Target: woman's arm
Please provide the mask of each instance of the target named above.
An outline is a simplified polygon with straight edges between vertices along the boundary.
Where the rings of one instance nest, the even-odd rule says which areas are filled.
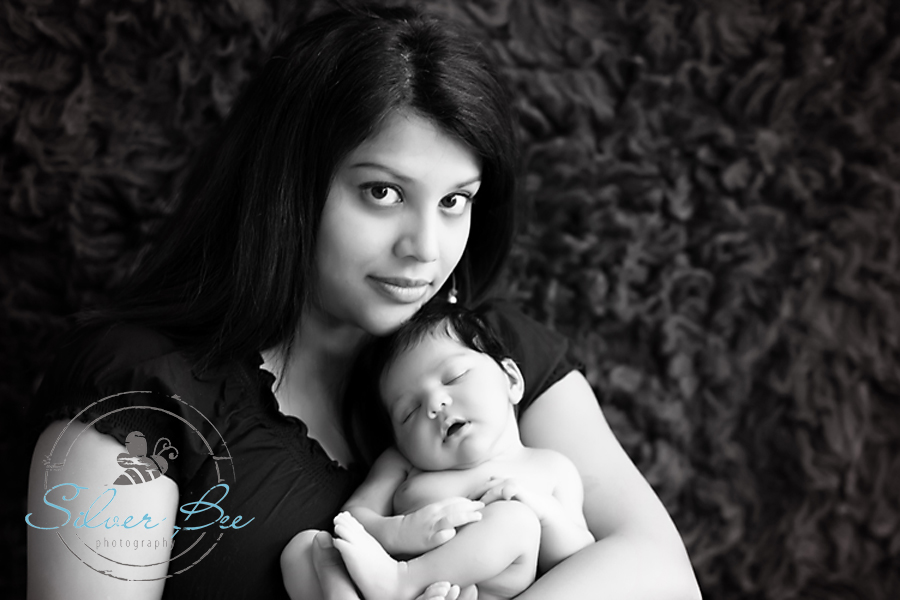
[[[313,544],[312,553],[313,563],[323,594],[322,600],[363,600],[357,593],[344,564],[341,556],[334,546],[331,536],[324,532],[319,532]],[[477,600],[477,588],[472,586],[462,589],[447,582],[438,582],[429,586],[415,600]]]
[[[34,451],[30,470],[27,507],[29,523],[46,529],[28,527],[27,542],[28,597],[43,600],[78,597],[156,599],[162,596],[171,546],[118,552],[110,547],[114,541],[117,550],[126,540],[131,548],[134,541],[171,539],[176,513],[178,497],[177,485],[165,475],[142,485],[112,486],[123,470],[116,458],[126,449],[114,439],[76,421],[68,425],[62,421],[52,423],[41,435]],[[158,525],[151,530],[143,524],[130,530],[120,527],[95,526],[116,515],[121,523],[131,515],[135,524],[146,514]],[[47,472],[44,462],[49,456],[53,463],[66,463],[60,470]],[[101,554],[120,563],[142,564],[159,563],[152,566],[129,567],[106,560]],[[80,512],[98,516],[84,526]],[[58,484],[74,484],[84,489],[63,485],[45,496],[45,492]],[[106,508],[99,512],[113,493],[115,497]],[[92,509],[91,505],[102,494]]]
[[[538,580],[518,598],[525,600],[586,597],[628,599],[694,600],[700,597],[700,591],[681,538],[666,510],[650,486],[629,458],[608,426],[590,386],[581,374],[573,371],[537,398],[520,419],[521,436],[525,445],[557,450],[572,460],[580,473],[584,489],[584,512],[589,528],[598,541],[565,560]]]

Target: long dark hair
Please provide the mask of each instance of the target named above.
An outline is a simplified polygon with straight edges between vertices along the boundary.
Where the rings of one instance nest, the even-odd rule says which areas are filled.
[[[461,301],[473,301],[482,296],[496,277],[509,250],[514,229],[515,135],[506,91],[482,49],[454,23],[438,20],[411,8],[341,8],[301,26],[278,46],[260,73],[238,99],[221,130],[187,178],[181,193],[181,211],[171,219],[172,231],[118,297],[112,314],[116,319],[149,325],[178,341],[208,366],[284,343],[289,349],[306,299],[310,296],[317,232],[333,174],[343,157],[376,132],[386,116],[396,110],[414,110],[466,144],[482,160],[482,184],[473,207],[470,238],[455,275]]]

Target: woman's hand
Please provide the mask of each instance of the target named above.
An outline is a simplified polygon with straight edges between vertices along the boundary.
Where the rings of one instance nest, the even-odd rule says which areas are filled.
[[[320,532],[316,536],[312,546],[313,563],[323,594],[324,600],[361,600],[347,571],[340,554],[334,546],[332,537],[327,532]]]
[[[332,537],[328,533],[320,532],[315,539],[312,552],[313,562],[323,593],[324,600],[363,600],[357,592],[350,576],[345,567],[340,554],[334,546]],[[462,589],[447,582],[436,582],[428,587],[415,600],[477,600],[477,588],[473,585]]]
[[[448,582],[438,582],[431,585],[420,595],[415,600],[477,600],[477,591],[476,586],[472,585],[465,588],[461,589],[456,585],[452,585]]]

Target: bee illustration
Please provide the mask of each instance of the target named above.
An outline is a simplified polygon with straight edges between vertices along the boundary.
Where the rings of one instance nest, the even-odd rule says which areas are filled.
[[[114,485],[136,485],[154,480],[164,474],[168,468],[168,462],[160,453],[170,450],[168,457],[170,461],[178,457],[178,450],[172,446],[169,438],[162,438],[158,439],[152,455],[147,456],[147,440],[141,431],[132,431],[126,438],[125,447],[127,452],[118,454],[117,463],[126,470],[115,480]],[[163,446],[158,448],[162,441]]]

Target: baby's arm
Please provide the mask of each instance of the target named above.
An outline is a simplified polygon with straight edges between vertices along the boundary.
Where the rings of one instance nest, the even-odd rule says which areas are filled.
[[[541,540],[539,556],[539,569],[545,572],[563,560],[595,541],[587,526],[583,513],[583,489],[580,477],[573,463],[562,454],[542,449],[541,466],[545,472],[554,474],[556,480],[551,496],[526,489],[513,479],[491,479],[486,486],[487,491],[479,498],[486,503],[512,499],[518,500],[533,510],[541,523]]]
[[[451,497],[428,505],[410,514],[392,516],[393,495],[407,478],[412,468],[409,462],[394,448],[389,448],[378,459],[364,482],[345,504],[343,509],[353,515],[391,556],[417,556],[443,544],[456,535],[456,528],[481,519],[480,510],[485,504],[460,497]]]
[[[393,495],[407,477],[411,467],[410,463],[393,447],[382,453],[373,465],[365,481],[355,491],[341,509],[350,512],[381,545],[392,556],[397,550],[400,524],[404,516],[392,516],[392,507]]]

